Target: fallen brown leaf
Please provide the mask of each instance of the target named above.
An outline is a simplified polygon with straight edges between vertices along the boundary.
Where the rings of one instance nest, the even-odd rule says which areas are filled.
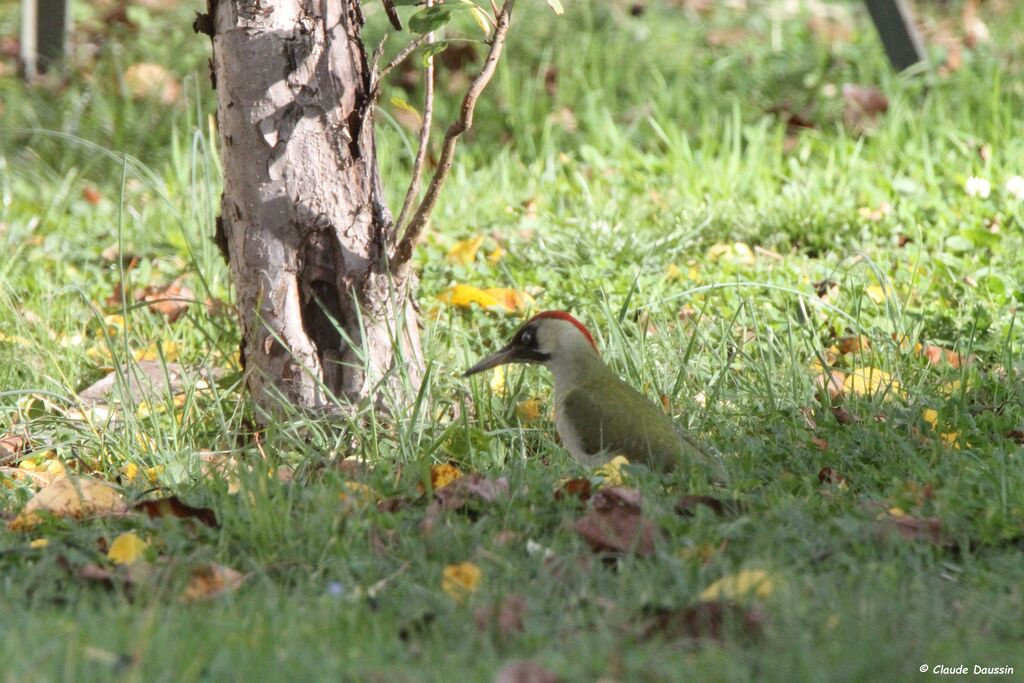
[[[244,582],[246,575],[227,567],[216,564],[209,565],[197,568],[193,573],[188,585],[182,594],[181,599],[186,602],[193,602],[213,598],[225,594],[234,590]]]
[[[181,284],[179,279],[167,285],[154,285],[146,287],[140,292],[136,294],[136,301],[147,302],[149,310],[164,316],[170,324],[176,322],[186,311],[189,305],[196,301],[194,293],[187,287]]]
[[[596,552],[632,553],[642,557],[648,557],[654,554],[656,540],[659,534],[657,528],[651,520],[643,516],[641,510],[641,497],[639,491],[622,487],[612,487],[600,490],[591,500],[592,509],[574,524],[574,530],[585,539]]]
[[[16,434],[8,434],[0,437],[0,465],[4,465],[16,461],[24,451],[30,447],[30,442],[28,438],[24,436]]]
[[[129,94],[134,98],[139,99],[152,97],[157,98],[165,105],[171,105],[177,102],[181,96],[182,88],[180,83],[169,71],[159,64],[151,63],[139,63],[128,67],[124,73],[124,83]]]
[[[138,502],[132,506],[132,510],[140,510],[146,513],[149,518],[175,517],[185,519],[196,519],[208,526],[216,528],[218,525],[215,513],[211,509],[193,507],[182,502],[175,496]]]
[[[841,406],[834,406],[831,410],[835,418],[839,424],[846,425],[854,424],[859,420],[854,416],[845,408]]]
[[[564,482],[556,491],[554,495],[556,501],[565,498],[576,498],[584,502],[590,499],[592,494],[592,486],[591,481],[587,478],[576,478]]]
[[[100,204],[102,200],[102,195],[97,188],[91,185],[85,185],[82,190],[82,196],[85,201],[94,206]]]
[[[857,353],[870,349],[871,345],[869,339],[862,335],[860,336],[852,336],[840,338],[835,344],[842,355]]]
[[[508,495],[509,487],[507,478],[490,479],[476,473],[462,476],[434,491],[432,499],[428,505],[420,525],[421,532],[425,535],[429,535],[446,511],[456,510],[461,508],[471,501],[487,504],[491,504]]]
[[[847,126],[855,132],[862,132],[874,126],[881,115],[888,111],[889,103],[884,93],[878,87],[844,83],[842,87],[844,106],[843,118]]]

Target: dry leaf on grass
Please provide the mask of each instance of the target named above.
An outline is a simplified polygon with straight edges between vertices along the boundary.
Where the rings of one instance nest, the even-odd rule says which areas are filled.
[[[471,308],[475,304],[488,311],[503,313],[522,313],[534,304],[534,300],[528,293],[506,288],[493,288],[483,289],[463,284],[455,284],[437,295],[437,300],[458,308]]]
[[[862,132],[874,126],[877,122],[880,116],[888,111],[889,103],[884,93],[878,87],[844,83],[842,87],[844,106],[843,118],[847,126],[855,132]]]
[[[120,494],[110,485],[99,480],[83,477],[58,477],[54,482],[37,493],[31,498],[17,517],[8,524],[11,530],[25,530],[33,528],[42,521],[44,512],[59,517],[76,518],[123,515],[127,510],[127,506]]]
[[[129,94],[135,99],[156,98],[166,105],[172,105],[178,101],[182,90],[181,85],[175,77],[161,65],[153,63],[138,63],[127,68],[124,73],[124,83]]]
[[[421,532],[425,535],[429,535],[443,516],[444,512],[459,509],[472,501],[487,504],[491,504],[500,499],[507,497],[509,490],[508,478],[489,479],[479,474],[471,474],[462,476],[448,484],[435,490],[431,501],[428,505],[420,525]]]
[[[16,481],[26,481],[33,487],[37,489],[42,489],[51,484],[58,477],[63,475],[58,473],[36,470],[26,469],[18,467],[0,467],[0,475],[6,476]],[[4,484],[9,486],[9,482]]]
[[[119,535],[111,544],[107,553],[107,558],[116,565],[131,565],[137,563],[144,555],[150,545],[133,532],[126,532]]]
[[[149,518],[155,518],[172,517],[184,519],[195,519],[211,527],[217,527],[218,523],[214,512],[210,509],[193,507],[182,502],[175,495],[165,498],[142,501],[132,505],[132,510],[140,510],[146,513]]]
[[[458,242],[447,252],[447,258],[450,262],[463,265],[469,265],[474,261],[477,253],[485,241],[485,236],[475,236]]]
[[[30,447],[30,442],[28,438],[24,436],[16,434],[6,434],[0,438],[0,465],[2,465],[14,462],[22,453]]]
[[[588,501],[591,497],[592,493],[592,484],[589,478],[576,478],[564,481],[555,492],[554,496],[555,500],[561,500],[564,498],[574,498],[584,502]]]
[[[244,582],[247,576],[231,568],[216,564],[210,565],[198,568],[194,571],[188,585],[182,594],[181,599],[186,602],[192,602],[214,598],[234,590]]]
[[[865,351],[871,348],[870,340],[865,336],[851,336],[840,338],[836,343],[839,352],[844,355],[858,353]]]
[[[849,393],[859,395],[870,395],[878,393],[893,394],[898,394],[900,390],[900,384],[891,374],[873,367],[855,369],[844,378],[843,390]]]
[[[483,573],[476,564],[469,561],[447,566],[442,570],[442,588],[455,602],[462,602],[469,595],[477,591]]]
[[[462,471],[457,467],[448,463],[442,463],[431,466],[430,475],[431,490],[435,491],[448,485],[463,476]]]
[[[963,365],[968,364],[973,360],[971,357],[963,358],[958,352],[933,345],[917,343],[914,348],[915,353],[924,357],[931,365],[939,365],[946,363],[955,369],[959,369]]]
[[[641,496],[637,490],[618,487],[602,489],[591,500],[591,510],[574,523],[574,530],[587,541],[595,552],[632,553],[642,557],[648,557],[654,554],[655,546],[659,533],[657,528],[651,520],[642,515]]]
[[[176,322],[185,312],[190,304],[196,301],[194,293],[188,287],[181,284],[178,280],[162,287],[155,285],[146,287],[140,292],[136,294],[136,300],[148,303],[149,310],[162,315],[171,323]]]

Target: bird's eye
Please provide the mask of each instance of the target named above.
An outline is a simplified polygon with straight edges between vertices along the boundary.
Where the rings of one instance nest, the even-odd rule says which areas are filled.
[[[534,342],[534,333],[530,330],[525,330],[521,335],[521,344],[525,346],[532,346]]]

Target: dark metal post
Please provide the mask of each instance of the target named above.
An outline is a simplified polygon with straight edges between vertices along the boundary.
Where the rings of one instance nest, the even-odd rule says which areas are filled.
[[[71,25],[70,0],[22,0],[21,53],[23,67],[26,78],[32,78],[38,73],[46,70],[49,66],[62,60],[67,52]]]
[[[923,60],[924,55],[920,40],[912,22],[905,0],[866,0],[867,7],[892,65],[896,70],[901,71]]]

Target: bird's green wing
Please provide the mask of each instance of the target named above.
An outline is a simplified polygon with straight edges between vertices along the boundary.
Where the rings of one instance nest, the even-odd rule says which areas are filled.
[[[604,452],[613,455],[622,454],[632,461],[645,464],[652,468],[665,471],[690,464],[706,464],[707,456],[699,445],[677,432],[673,423],[654,403],[616,377],[614,383],[604,382],[599,386],[585,384],[567,394],[562,407],[573,424],[578,426],[580,444],[586,453],[592,455]]]

